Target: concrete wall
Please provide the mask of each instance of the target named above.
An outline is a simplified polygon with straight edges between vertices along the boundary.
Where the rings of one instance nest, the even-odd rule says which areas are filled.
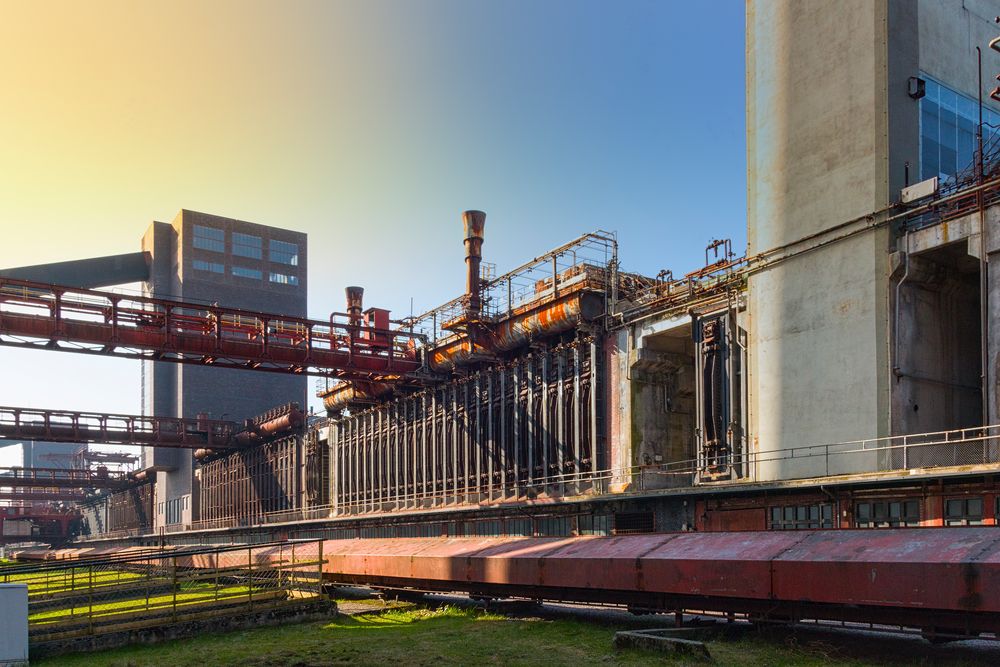
[[[750,255],[793,244],[811,235],[829,233],[842,224],[883,209],[897,200],[909,165],[910,183],[919,177],[919,103],[907,96],[907,79],[923,72],[973,97],[977,91],[974,47],[1000,34],[991,18],[1000,13],[997,0],[869,0],[774,2],[751,0],[747,7],[748,230]],[[811,444],[879,437],[898,430],[891,422],[890,322],[892,286],[889,258],[893,242],[889,228],[871,230],[779,263],[751,276],[749,283],[750,339],[750,430],[758,453]],[[764,463],[757,472],[762,480],[824,473],[825,460]],[[876,463],[866,458],[854,460],[848,468],[863,470]],[[989,77],[991,54],[983,60]]]
[[[307,315],[307,236],[301,233],[182,209],[170,224],[154,223],[143,238],[143,248],[153,255],[150,281],[144,290],[151,295],[272,313],[303,317]],[[151,362],[147,362],[144,372],[144,404],[147,414],[193,418],[204,411],[214,418],[241,421],[288,402],[306,403],[307,378],[266,373]],[[157,527],[165,523],[165,502],[182,499],[182,523],[189,523],[197,518],[193,455],[190,451],[146,448],[145,463],[163,468],[157,475],[154,509]],[[225,230],[225,241],[223,252],[194,248],[193,243],[194,224]],[[234,231],[262,238],[263,256],[260,260],[233,255],[232,238]],[[268,247],[270,238],[298,244],[298,266],[270,262]],[[298,286],[274,283],[268,279],[271,271],[299,276]],[[211,273],[193,268],[195,259],[221,264],[226,268],[224,273]],[[233,275],[231,269],[234,265],[261,270],[260,280]]]
[[[810,0],[803,2],[749,2],[747,12],[748,234],[750,254],[784,246],[884,207],[888,202],[886,151],[887,3],[856,0],[835,3]],[[752,276],[749,281],[750,423],[753,447],[760,452],[816,443],[870,437],[887,432],[885,335],[888,239],[883,232],[870,232],[805,255],[801,255]],[[769,463],[757,471],[762,479],[805,474],[801,468],[818,463],[807,459],[790,466]]]

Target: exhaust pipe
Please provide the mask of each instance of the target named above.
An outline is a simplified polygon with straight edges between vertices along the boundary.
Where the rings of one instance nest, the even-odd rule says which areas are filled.
[[[349,322],[352,326],[360,326],[362,319],[364,287],[350,286],[345,288],[347,311]]]
[[[472,320],[477,319],[481,313],[480,276],[480,269],[482,254],[483,235],[485,226],[486,212],[470,210],[462,213],[465,235],[464,243],[466,249],[467,279],[466,284],[467,308],[467,319]]]

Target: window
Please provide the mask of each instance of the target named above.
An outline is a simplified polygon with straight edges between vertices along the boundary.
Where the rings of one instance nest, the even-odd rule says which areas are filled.
[[[983,498],[973,497],[971,498],[954,498],[945,500],[945,526],[983,525]]]
[[[232,251],[233,255],[256,259],[262,259],[262,241],[260,237],[252,235],[234,232],[232,235],[233,247]]]
[[[506,530],[508,536],[533,536],[534,533],[531,519],[507,519]]]
[[[238,277],[260,280],[262,279],[262,270],[239,266],[233,266],[231,269],[232,275]]]
[[[646,533],[654,532],[655,526],[654,516],[652,512],[631,512],[627,513],[616,513],[614,516],[614,531],[615,535]]]
[[[225,252],[225,234],[224,230],[200,225],[193,225],[193,246],[196,248],[218,252]]]
[[[538,519],[537,536],[550,536],[555,537],[568,536],[572,535],[572,523],[570,517],[542,517]]]
[[[270,261],[293,266],[298,266],[298,248],[297,244],[272,239],[269,243],[269,249]]]
[[[271,272],[268,279],[273,283],[284,284],[295,286],[299,285],[298,276],[293,275]]]
[[[224,274],[224,265],[220,263],[206,261],[195,259],[192,263],[193,268],[198,270],[211,272],[214,273]]]
[[[979,117],[978,101],[957,92],[922,74],[926,81],[926,94],[920,101],[920,133],[921,179],[927,179],[937,176],[943,181],[974,167],[976,144],[976,131]],[[983,142],[988,146],[994,134],[994,129],[1000,125],[1000,114],[985,106],[983,110]]]
[[[822,503],[813,505],[770,507],[770,530],[787,530],[833,528],[833,503]]]
[[[915,500],[893,500],[891,501],[872,501],[860,502],[855,505],[855,525],[859,528],[875,528],[913,526],[920,526],[919,502]]]
[[[181,523],[183,518],[182,511],[187,507],[187,496],[182,497],[166,501],[166,514],[165,523],[168,525],[177,524]]]
[[[612,515],[580,515],[578,518],[578,533],[581,535],[597,535],[608,536],[612,533],[611,529]]]

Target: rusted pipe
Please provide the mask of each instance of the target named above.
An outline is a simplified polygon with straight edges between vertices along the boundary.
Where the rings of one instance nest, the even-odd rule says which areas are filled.
[[[468,210],[462,214],[465,236],[464,242],[466,251],[465,259],[467,267],[466,294],[468,300],[467,315],[470,320],[478,318],[481,312],[480,277],[483,238],[486,216],[485,212],[474,210]]]
[[[393,386],[383,383],[374,383],[353,381],[339,384],[322,394],[324,406],[330,416],[336,416],[353,404],[373,402],[391,392]]]
[[[558,334],[572,329],[582,321],[591,321],[604,313],[604,297],[596,292],[575,292],[540,306],[513,313],[511,317],[496,325],[489,336],[481,336],[475,344],[465,336],[451,339],[430,351],[427,356],[431,369],[440,372],[450,371],[456,366],[469,361],[476,352],[506,352],[528,344],[535,337]]]
[[[363,300],[364,288],[357,286],[349,286],[345,288],[347,312],[349,323],[353,326],[358,326],[362,323]]]
[[[298,406],[291,406],[285,413],[253,425],[249,428],[235,435],[233,440],[238,444],[244,446],[250,446],[278,436],[286,432],[291,432],[301,427],[305,421],[305,415]]]

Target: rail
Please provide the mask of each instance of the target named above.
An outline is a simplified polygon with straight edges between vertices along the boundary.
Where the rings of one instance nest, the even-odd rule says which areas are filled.
[[[979,427],[760,451],[749,454],[745,462],[752,473],[745,478],[721,481],[699,479],[705,468],[704,462],[694,459],[658,464],[603,469],[593,472],[576,472],[535,478],[506,485],[471,485],[436,493],[405,493],[355,502],[325,505],[235,518],[223,518],[176,526],[176,530],[208,530],[423,510],[478,506],[572,497],[605,495],[620,492],[672,491],[681,492],[702,488],[866,474],[890,474],[909,475],[913,470],[1000,464],[1000,425]]]
[[[529,261],[497,278],[484,278],[482,284],[482,315],[486,317],[501,318],[530,303],[540,303],[558,296],[560,289],[569,288],[571,281],[596,280],[594,288],[611,293],[612,280],[617,271],[617,241],[612,233],[599,230],[581,236]],[[405,319],[401,329],[421,335],[432,343],[453,334],[445,326],[465,313],[468,297],[463,295],[419,315]]]
[[[20,407],[0,406],[0,440],[25,440],[30,439],[58,442],[142,445],[188,448],[211,447],[219,448],[234,447],[233,436],[241,429],[235,422],[205,419],[192,419],[52,410]]]
[[[0,467],[0,488],[21,488],[32,487],[77,489],[82,488],[119,488],[125,486],[128,482],[127,474],[123,472],[115,472],[106,470],[98,471],[64,468],[44,468]]]
[[[323,375],[341,378],[392,379],[420,368],[415,346],[421,335],[407,331],[382,329],[334,321],[318,321],[305,318],[169,300],[66,287],[0,277],[0,345],[37,348],[139,359],[305,375]]]
[[[27,584],[29,599],[29,639],[31,644],[133,630],[184,622],[208,621],[306,604],[323,598],[322,579],[323,552],[320,540],[263,544],[162,550],[145,549],[113,555],[0,567],[0,581]]]

